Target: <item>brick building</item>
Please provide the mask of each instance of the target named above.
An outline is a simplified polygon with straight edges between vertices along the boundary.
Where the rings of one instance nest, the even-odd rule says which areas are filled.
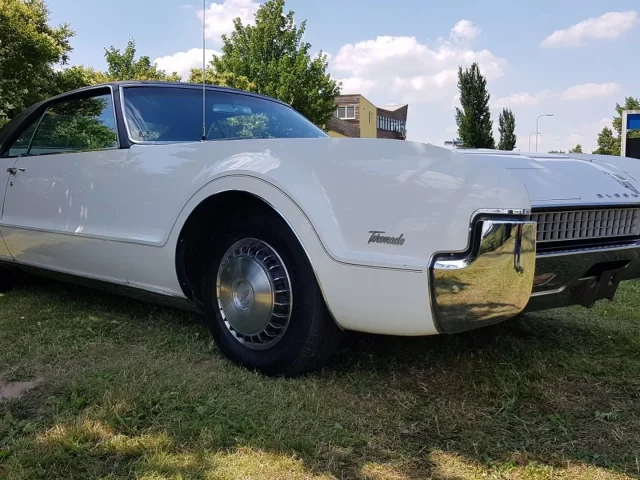
[[[391,105],[383,107],[377,107],[360,94],[342,95],[336,97],[336,109],[335,116],[326,125],[329,135],[335,137],[385,138],[402,140],[406,139],[406,125],[408,109],[408,105]]]

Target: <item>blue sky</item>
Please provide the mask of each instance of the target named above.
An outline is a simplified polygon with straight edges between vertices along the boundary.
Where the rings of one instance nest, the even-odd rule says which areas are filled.
[[[376,104],[409,103],[408,139],[439,145],[455,136],[456,67],[478,61],[487,78],[496,130],[498,111],[504,106],[511,108],[516,116],[518,149],[527,151],[529,134],[535,132],[536,116],[543,113],[554,113],[553,117],[540,119],[539,150],[567,149],[580,142],[588,152],[595,148],[597,132],[605,125],[610,125],[616,102],[622,102],[625,96],[640,97],[640,3],[636,0],[613,0],[606,2],[591,0],[539,0],[535,2],[452,0],[445,2],[410,0],[326,0],[322,1],[288,0],[287,6],[296,12],[296,21],[307,20],[306,41],[330,55],[330,71],[334,77],[343,81],[343,93],[362,93]],[[98,9],[79,8],[77,0],[47,0],[53,23],[69,22],[75,31],[71,63],[104,68],[103,48],[113,44],[123,48],[130,37],[135,38],[139,54],[148,55],[166,70],[186,72],[201,61],[201,3],[187,0],[112,0]],[[220,46],[220,34],[230,30],[232,19],[239,16],[249,22],[260,2],[251,0],[207,0],[207,48],[212,55]]]

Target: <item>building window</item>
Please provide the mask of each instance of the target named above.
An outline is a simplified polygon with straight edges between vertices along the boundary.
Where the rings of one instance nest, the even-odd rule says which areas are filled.
[[[336,113],[338,118],[343,119],[355,119],[355,106],[339,106]]]
[[[403,133],[406,128],[406,122],[403,120],[394,119],[387,117],[378,115],[377,118],[377,128],[381,130],[390,131],[399,133]]]

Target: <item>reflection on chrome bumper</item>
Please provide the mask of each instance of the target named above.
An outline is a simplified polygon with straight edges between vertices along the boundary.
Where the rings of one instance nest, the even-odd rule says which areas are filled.
[[[430,281],[433,310],[436,324],[441,331],[448,333],[456,333],[503,321],[516,315],[522,311],[529,301],[533,287],[536,259],[535,241],[536,237],[536,223],[528,220],[508,220],[481,220],[476,223],[472,237],[470,250],[460,254],[440,254],[434,258],[430,270],[431,277]]]

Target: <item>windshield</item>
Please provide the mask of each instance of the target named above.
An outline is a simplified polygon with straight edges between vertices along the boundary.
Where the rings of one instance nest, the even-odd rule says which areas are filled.
[[[206,90],[206,140],[227,140],[257,138],[326,138],[326,134],[304,117],[288,106],[270,100],[234,92]],[[128,130],[133,141],[166,142],[197,141],[202,140],[202,91],[194,88],[141,86],[143,87],[124,87],[124,109]]]

